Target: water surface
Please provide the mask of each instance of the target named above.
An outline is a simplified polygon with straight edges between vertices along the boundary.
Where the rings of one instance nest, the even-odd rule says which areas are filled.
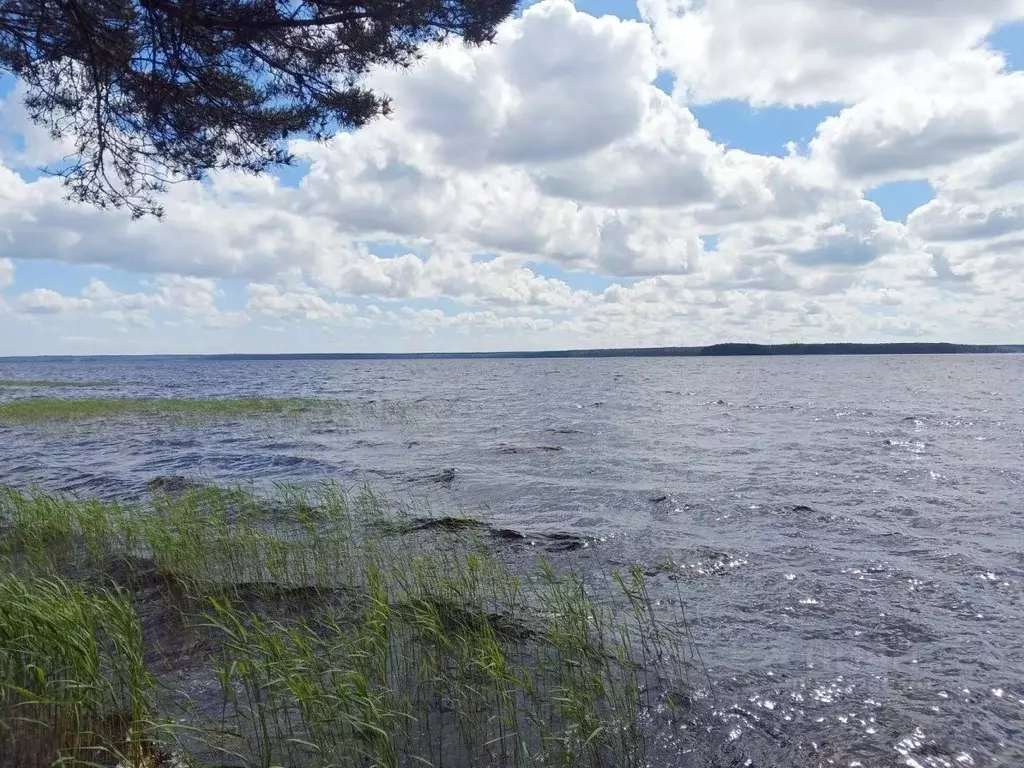
[[[112,427],[0,427],[0,482],[103,496],[139,495],[154,475],[198,475],[216,482],[370,481],[396,495],[444,508],[486,512],[497,524],[531,531],[569,531],[604,539],[582,564],[642,562],[658,599],[681,597],[714,686],[705,750],[677,758],[681,765],[1024,766],[1024,355],[927,357],[815,357],[294,362],[192,361],[0,363],[0,379],[109,381],[99,389],[0,389],[0,399],[41,395],[162,397],[338,397],[364,403],[394,401],[409,407],[409,419],[279,425],[232,423],[193,428],[128,422]],[[446,467],[456,469],[455,482],[440,485],[431,478]]]

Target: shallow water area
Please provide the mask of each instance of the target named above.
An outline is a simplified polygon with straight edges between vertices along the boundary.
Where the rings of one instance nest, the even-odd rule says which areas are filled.
[[[0,388],[0,402],[25,397],[242,398],[326,398],[364,404],[397,403],[409,417],[277,422],[215,421],[198,426],[129,421],[114,429],[42,429],[32,425],[0,426],[0,482],[110,498],[145,496],[154,476],[198,476],[215,483],[368,482],[394,496],[458,514],[483,512],[493,526],[539,537],[571,533],[590,545],[557,554],[596,574],[619,564],[640,562],[656,600],[681,601],[713,686],[683,743],[665,746],[666,759],[682,765],[833,766],[1011,766],[1024,764],[1024,394],[1022,356],[952,356],[314,362],[140,361],[61,363],[0,363],[0,380],[102,382],[84,392],[46,386]]]

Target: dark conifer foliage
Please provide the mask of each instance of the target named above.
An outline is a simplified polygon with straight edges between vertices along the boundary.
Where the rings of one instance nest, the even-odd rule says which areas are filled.
[[[515,0],[0,0],[0,67],[16,75],[24,85],[28,115],[54,137],[72,142],[73,150],[66,163],[53,171],[64,178],[70,198],[105,207],[126,207],[136,216],[162,213],[157,197],[173,181],[202,178],[209,170],[229,168],[255,173],[292,160],[281,141],[297,134],[323,141],[339,129],[357,128],[390,111],[388,96],[368,90],[360,81],[372,65],[407,67],[417,59],[424,44],[458,37],[474,45],[492,41],[497,25],[515,10]]]

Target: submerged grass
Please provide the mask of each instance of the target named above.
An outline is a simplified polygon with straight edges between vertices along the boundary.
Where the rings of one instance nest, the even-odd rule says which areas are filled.
[[[367,489],[348,491],[330,483],[311,490],[285,489],[268,499],[237,490],[202,487],[138,504],[75,499],[38,492],[0,491],[0,563],[11,575],[0,582],[0,765],[152,765],[171,754],[178,765],[213,763],[252,766],[641,766],[646,760],[645,713],[677,706],[666,682],[682,678],[681,639],[655,615],[639,568],[604,575],[614,600],[598,602],[582,574],[541,561],[524,573],[514,572],[476,537],[474,524],[418,530],[408,512],[391,508]],[[213,689],[215,701],[196,702],[195,691]],[[181,653],[184,646],[203,648],[199,655]]]
[[[86,421],[127,417],[158,418],[185,423],[254,418],[276,415],[295,416],[317,409],[344,410],[345,404],[309,399],[275,399],[253,398],[229,399],[149,399],[103,398],[76,399],[45,397],[32,397],[0,403],[0,423],[23,424],[69,421]]]
[[[415,415],[431,413],[429,404],[411,404],[395,401],[350,401],[320,398],[272,398],[196,399],[92,398],[26,397],[0,403],[0,425],[40,426],[78,424],[117,424],[127,420],[142,420],[162,424],[192,426],[229,421],[255,421],[275,419],[299,420],[303,422],[335,421],[341,419],[348,421],[405,422]]]
[[[112,382],[102,381],[70,381],[48,380],[15,379],[9,380],[0,379],[0,389],[5,388],[55,388],[59,387],[68,388],[85,388],[109,386]]]

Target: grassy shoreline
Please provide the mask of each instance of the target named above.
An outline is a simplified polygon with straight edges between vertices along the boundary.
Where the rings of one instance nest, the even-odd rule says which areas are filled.
[[[513,570],[478,526],[422,526],[412,511],[392,507],[367,489],[346,490],[328,483],[312,489],[283,488],[264,498],[236,489],[194,488],[142,502],[120,503],[4,489],[0,492],[0,562],[8,576],[0,580],[0,763],[135,766],[225,764],[251,766],[637,766],[644,765],[648,744],[643,723],[659,712],[675,712],[674,685],[682,678],[681,635],[656,616],[639,568],[606,572],[600,585],[568,565],[539,560]]]

